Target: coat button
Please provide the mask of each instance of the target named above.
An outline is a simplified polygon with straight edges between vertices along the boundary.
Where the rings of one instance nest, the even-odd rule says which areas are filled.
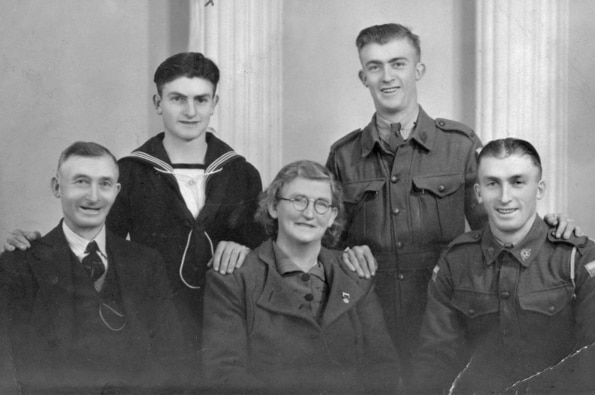
[[[309,281],[310,277],[311,276],[307,273],[303,273],[301,276],[301,280],[305,282]]]
[[[394,215],[398,215],[400,213],[400,209],[399,208],[395,208],[394,210],[393,208],[393,213]]]
[[[399,273],[398,275],[398,279],[400,280],[404,280],[405,279],[405,275],[403,273]]]
[[[472,316],[475,315],[475,310],[473,309],[469,309],[468,312],[468,314]]]
[[[444,185],[440,185],[438,188],[438,189],[440,192],[444,192],[446,190],[446,186]]]
[[[501,298],[507,300],[510,298],[510,293],[506,291],[502,292],[501,293]]]
[[[306,294],[304,298],[305,298],[306,301],[311,302],[314,298],[312,294]]]
[[[555,306],[551,306],[548,308],[549,312],[554,312],[555,310]]]
[[[445,127],[445,122],[441,120],[439,122],[438,120],[438,125],[443,127],[444,125]]]
[[[397,176],[392,176],[391,178],[391,182],[393,183],[397,183],[399,179]]]
[[[403,243],[399,241],[400,242],[396,242],[396,248],[400,249],[401,248],[403,247]]]

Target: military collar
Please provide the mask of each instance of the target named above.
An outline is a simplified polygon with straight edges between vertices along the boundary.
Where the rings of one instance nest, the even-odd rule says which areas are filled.
[[[492,233],[489,226],[486,226],[482,234],[481,248],[484,256],[486,265],[492,265],[498,258],[502,251],[508,251],[517,261],[521,265],[528,267],[538,254],[545,243],[547,235],[549,229],[543,220],[537,216],[527,236],[520,242],[512,248],[507,248],[498,243]]]
[[[283,276],[289,273],[296,272],[304,272],[300,267],[296,265],[286,253],[274,242],[272,243],[273,251],[275,258],[275,264],[278,272]],[[308,272],[309,274],[314,275],[321,279],[323,281],[327,280],[326,279],[324,268],[319,259],[317,264],[311,268]]]
[[[428,151],[430,151],[434,148],[435,132],[436,127],[434,120],[428,116],[420,105],[419,108],[419,112],[415,127],[412,131],[409,140],[414,141]],[[362,131],[361,147],[362,157],[367,157],[377,145],[379,149],[383,149],[383,145],[376,126],[376,112],[370,122]]]

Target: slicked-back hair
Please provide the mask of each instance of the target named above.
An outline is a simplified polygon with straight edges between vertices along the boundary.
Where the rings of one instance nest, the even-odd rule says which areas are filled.
[[[421,59],[421,44],[419,36],[413,33],[410,28],[404,26],[396,23],[388,23],[390,24],[377,25],[371,26],[360,31],[356,39],[356,46],[359,51],[365,46],[371,43],[374,43],[382,45],[389,43],[391,41],[406,38],[415,49],[418,57],[419,62]]]
[[[541,180],[542,172],[542,166],[540,157],[534,146],[526,140],[511,137],[507,138],[494,140],[488,143],[481,151],[478,157],[478,168],[483,158],[492,157],[499,159],[503,159],[513,155],[523,156],[525,155],[529,157],[531,161],[539,170],[539,177]]]
[[[331,189],[332,200],[331,205],[337,209],[337,216],[334,222],[325,233],[322,240],[322,244],[328,247],[335,245],[341,234],[343,227],[343,195],[341,187],[327,168],[316,162],[308,160],[301,160],[288,164],[282,168],[271,183],[261,195],[259,201],[259,207],[255,215],[255,219],[263,225],[269,237],[276,238],[278,233],[278,220],[270,216],[268,209],[269,205],[275,206],[279,202],[282,188],[297,178],[328,182]]]
[[[219,70],[216,64],[210,59],[206,57],[201,53],[195,52],[182,52],[168,58],[159,65],[154,74],[154,81],[159,95],[161,95],[163,86],[167,83],[181,77],[194,78],[196,77],[205,79],[213,84],[213,94],[216,91],[220,76]]]
[[[115,157],[107,148],[99,144],[92,142],[87,142],[77,141],[69,146],[64,150],[62,152],[59,158],[58,165],[58,172],[61,166],[65,161],[71,157],[75,156],[84,157],[101,157],[105,156],[112,159],[117,169],[118,169],[117,159]]]

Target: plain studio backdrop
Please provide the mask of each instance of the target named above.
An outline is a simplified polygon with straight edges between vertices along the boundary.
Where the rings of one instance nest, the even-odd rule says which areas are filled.
[[[91,140],[106,145],[120,158],[162,129],[161,119],[155,114],[151,100],[154,90],[152,75],[158,64],[171,54],[188,50],[192,19],[190,9],[196,0],[151,1],[147,0],[3,0],[0,5],[0,132],[2,139],[0,146],[0,237],[15,228],[36,229],[46,234],[60,219],[60,204],[50,193],[49,180],[54,173],[59,153],[74,140]],[[431,116],[459,120],[477,130],[477,3],[473,0],[278,0],[281,33],[275,38],[280,45],[271,48],[266,56],[279,60],[281,80],[277,87],[280,130],[274,130],[276,162],[272,167],[260,159],[270,147],[256,147],[238,137],[245,131],[218,129],[222,119],[235,114],[217,114],[214,125],[219,135],[259,168],[266,185],[278,169],[273,167],[302,158],[324,162],[332,142],[369,121],[374,109],[368,92],[357,79],[359,65],[354,40],[360,29],[373,24],[397,22],[407,25],[421,36],[423,60],[428,71],[418,86],[420,103]],[[595,4],[589,0],[565,1],[567,56],[556,61],[566,62],[567,106],[566,123],[555,130],[543,130],[542,134],[563,133],[566,141],[565,200],[558,211],[566,211],[591,236],[595,235],[595,214],[591,197],[595,195],[595,162],[591,153],[594,148],[595,100],[592,72],[595,68],[595,51],[593,47]],[[243,82],[229,78],[231,71],[222,67],[221,104],[231,99]],[[218,19],[232,18],[221,10],[232,0],[204,0],[205,10],[220,10]],[[249,0],[253,8],[268,1]],[[546,180],[558,169],[546,168]],[[259,130],[246,130],[246,136],[254,136]]]

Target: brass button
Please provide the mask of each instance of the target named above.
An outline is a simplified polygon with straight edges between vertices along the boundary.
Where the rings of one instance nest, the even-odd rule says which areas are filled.
[[[398,215],[400,213],[400,209],[399,208],[395,208],[393,211],[394,216],[395,215]]]
[[[403,273],[399,273],[398,278],[399,280],[403,280],[405,279],[405,275]]]
[[[468,312],[469,315],[475,315],[475,310],[473,309],[469,309]]]
[[[440,192],[444,192],[446,190],[446,186],[444,185],[440,185],[438,189]]]
[[[501,293],[501,298],[507,300],[510,298],[510,293],[506,291],[505,291]]]
[[[396,247],[398,248],[402,248],[403,247],[403,243],[399,241],[399,242],[396,243]]]
[[[392,176],[391,178],[391,182],[393,183],[397,183],[399,179],[397,176]]]

